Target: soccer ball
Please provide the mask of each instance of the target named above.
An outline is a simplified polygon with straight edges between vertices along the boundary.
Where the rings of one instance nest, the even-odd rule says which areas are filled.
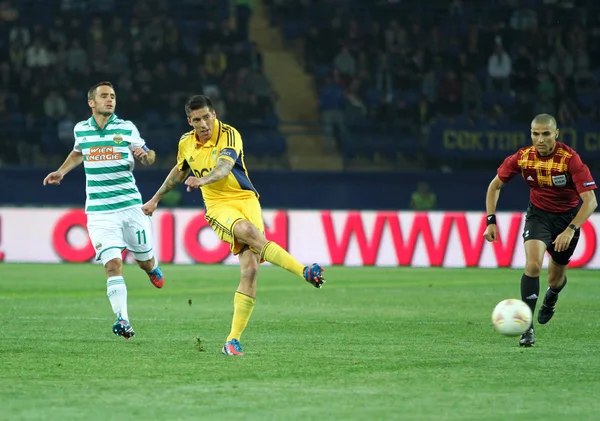
[[[507,336],[517,336],[522,334],[530,327],[532,319],[532,313],[528,305],[522,301],[517,299],[506,299],[497,304],[492,313],[492,322],[495,329],[500,333]]]

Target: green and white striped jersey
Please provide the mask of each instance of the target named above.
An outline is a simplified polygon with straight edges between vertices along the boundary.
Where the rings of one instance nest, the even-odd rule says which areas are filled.
[[[87,120],[77,123],[74,128],[74,135],[75,139],[74,150],[83,154],[86,179],[86,214],[115,212],[142,205],[142,200],[132,172],[135,164],[132,150],[138,147],[144,147],[145,143],[132,121],[121,120],[113,113],[103,130],[99,127],[92,116]]]

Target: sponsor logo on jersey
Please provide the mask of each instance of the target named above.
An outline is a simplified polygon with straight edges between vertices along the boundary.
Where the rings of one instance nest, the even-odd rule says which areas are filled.
[[[91,147],[89,153],[86,157],[86,161],[106,161],[119,160],[123,158],[121,152],[114,152],[114,147]]]

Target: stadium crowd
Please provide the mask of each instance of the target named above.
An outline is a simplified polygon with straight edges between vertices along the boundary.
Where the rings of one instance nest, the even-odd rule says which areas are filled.
[[[400,151],[419,158],[428,129],[435,121],[491,122],[527,124],[532,115],[543,112],[554,114],[562,126],[600,118],[598,83],[600,76],[600,50],[594,47],[600,40],[600,3],[590,0],[492,0],[480,3],[455,0],[264,0],[273,25],[279,25],[286,40],[300,42],[305,70],[314,74],[324,128],[345,156],[352,157],[365,134],[380,140],[382,154],[393,155]],[[243,0],[159,0],[120,2],[113,0],[24,0],[0,2],[0,164],[46,163],[49,158],[61,156],[72,146],[72,126],[88,114],[84,91],[98,80],[111,80],[117,88],[119,117],[134,120],[158,152],[173,150],[163,139],[175,138],[188,128],[182,115],[183,99],[193,92],[211,95],[220,118],[246,129],[248,153],[285,153],[285,141],[277,131],[278,120],[274,110],[275,94],[262,68],[262,54],[248,36],[249,11]],[[412,160],[427,165],[425,159]]]
[[[600,72],[600,3],[592,1],[558,0],[491,0],[483,2],[456,0],[408,1],[388,0],[269,0],[272,24],[280,26],[288,41],[303,40],[305,69],[315,75],[320,98],[320,110],[325,125],[335,132],[340,143],[349,142],[356,134],[393,131],[403,133],[405,143],[411,143],[434,121],[442,119],[472,122],[485,119],[499,123],[514,122],[527,125],[533,115],[544,112],[555,115],[563,127],[582,120],[593,120],[599,117],[598,81]]]
[[[262,55],[255,45],[248,40],[248,14],[244,13],[243,2],[232,10],[230,1],[216,0],[159,0],[118,2],[114,0],[93,1],[83,0],[21,0],[0,2],[0,160],[3,164],[28,163],[44,164],[50,159],[62,157],[72,148],[74,123],[89,117],[86,95],[87,89],[98,81],[109,80],[116,86],[118,101],[116,112],[120,117],[133,120],[151,146],[159,152],[173,152],[173,144],[183,132],[189,130],[185,120],[183,106],[188,96],[194,93],[205,93],[211,97],[219,117],[235,124],[273,127],[276,123],[274,112],[274,97],[269,81],[262,70]],[[237,11],[237,19],[231,19],[231,10]]]

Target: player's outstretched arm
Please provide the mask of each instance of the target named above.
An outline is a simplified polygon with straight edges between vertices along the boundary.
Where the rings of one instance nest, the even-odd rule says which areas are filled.
[[[496,217],[495,215],[500,192],[501,189],[505,183],[496,175],[489,185],[486,196],[486,208],[487,216],[486,222],[487,226],[483,237],[488,241],[497,241],[497,232]]]
[[[161,186],[152,198],[142,206],[142,209],[146,215],[152,215],[156,209],[161,199],[170,191],[178,185],[182,183],[187,176],[189,172],[189,168],[184,170],[179,169],[178,165],[175,165],[168,175],[165,180]]]
[[[83,156],[81,152],[71,151],[71,152],[58,170],[47,175],[43,181],[44,186],[48,184],[55,185],[59,185],[64,176],[72,170],[83,162]]]
[[[219,181],[227,176],[231,171],[235,163],[232,160],[224,158],[220,158],[217,162],[216,166],[207,174],[199,178],[197,177],[190,177],[184,182],[188,186],[187,191],[189,192],[193,190],[203,186],[209,184]]]

